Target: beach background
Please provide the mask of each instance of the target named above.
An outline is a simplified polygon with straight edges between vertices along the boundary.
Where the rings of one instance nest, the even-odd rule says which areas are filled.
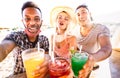
[[[43,13],[43,20],[44,20],[43,24],[42,29],[45,33],[45,35],[48,35],[48,32],[50,35],[51,27],[49,21],[50,11],[54,6],[61,5],[66,5],[74,8],[80,4],[83,3],[88,4],[92,13],[92,14],[94,21],[95,22],[103,24],[107,26],[110,30],[111,34],[111,39],[114,34],[115,31],[120,28],[120,9],[117,8],[120,6],[118,0],[110,0],[112,1],[106,0],[95,0],[97,1],[89,0],[70,0],[72,1],[66,0],[56,0],[50,1],[49,5],[47,0],[31,0],[39,4],[42,9]],[[22,30],[25,27],[22,25],[21,18],[21,7],[24,2],[28,0],[10,0],[6,0],[5,0],[0,3],[1,14],[0,15],[0,41],[9,33],[12,31]],[[4,78],[12,74],[14,63],[13,53],[12,52],[1,62],[0,63],[0,78]],[[8,11],[8,7],[13,9],[10,10],[12,11]],[[6,7],[5,8],[5,3],[8,6]],[[73,5],[73,3],[75,4],[77,5]],[[5,2],[7,1],[7,3]],[[46,5],[47,3],[47,7]]]
[[[14,64],[13,52],[12,52],[5,58],[6,59],[1,62],[0,63],[0,78],[4,78],[10,75],[10,73],[11,75],[13,70]],[[106,24],[106,26],[110,29],[111,33],[111,39],[117,29],[120,28],[119,25],[120,24],[115,23],[104,23],[100,22],[105,25]],[[9,32],[19,30],[17,29],[10,30],[6,29],[2,29],[0,32],[0,42]],[[50,33],[50,31],[52,31],[50,27],[46,27],[44,28],[43,26],[44,33],[47,37]],[[49,33],[49,34],[48,35],[48,33]]]

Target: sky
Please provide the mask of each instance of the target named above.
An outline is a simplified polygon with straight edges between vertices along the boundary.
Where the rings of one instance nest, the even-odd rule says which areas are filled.
[[[49,16],[51,10],[52,10],[53,7],[61,5],[63,6],[66,5],[64,6],[69,6],[73,8],[74,10],[78,5],[83,4],[87,4],[92,14],[92,16],[96,17],[97,16],[111,13],[116,11],[120,11],[120,7],[119,9],[120,6],[118,1],[120,0],[30,0],[33,1],[39,5],[43,13],[43,16],[44,24],[49,24],[49,18],[50,14]],[[18,27],[22,25],[21,18],[21,8],[23,3],[29,0],[4,0],[0,2],[0,27],[5,28],[3,27],[13,28],[17,26],[18,26]]]

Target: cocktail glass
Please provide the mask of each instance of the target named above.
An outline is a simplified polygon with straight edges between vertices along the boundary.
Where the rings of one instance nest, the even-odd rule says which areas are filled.
[[[75,78],[78,78],[79,72],[83,67],[86,62],[87,62],[88,58],[88,54],[85,52],[80,52],[82,53],[78,52],[76,52],[72,55],[71,59],[71,63],[73,72],[74,72]]]
[[[37,66],[42,64],[44,60],[44,51],[45,53],[44,49],[40,48],[39,47],[39,52],[37,48],[31,48],[29,49],[28,49],[22,52],[22,55],[24,66],[26,70],[27,78],[34,78],[33,75],[33,71],[36,71],[34,70],[38,67]]]
[[[53,63],[52,59],[50,62],[49,60],[49,68],[50,78],[67,78],[67,77],[70,73],[70,62],[66,59],[62,57],[56,57]]]

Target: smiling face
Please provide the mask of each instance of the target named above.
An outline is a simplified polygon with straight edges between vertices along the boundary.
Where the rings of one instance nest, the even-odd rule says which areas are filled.
[[[76,10],[76,12],[78,23],[82,26],[87,25],[91,20],[91,15],[89,11],[87,11],[89,10],[83,7],[79,8]]]
[[[31,7],[24,9],[23,12],[23,19],[22,20],[25,27],[25,31],[29,38],[30,37],[35,37],[39,34],[41,25],[42,25],[41,13],[38,9],[34,8],[29,8]]]
[[[60,30],[64,30],[64,32],[67,28],[70,22],[70,17],[67,13],[63,11],[64,12],[60,12],[58,15],[56,20],[58,29]]]

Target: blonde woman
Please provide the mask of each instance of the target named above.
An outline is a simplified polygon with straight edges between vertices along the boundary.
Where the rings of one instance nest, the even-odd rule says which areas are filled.
[[[55,32],[52,36],[53,49],[55,54],[55,56],[59,56],[67,58],[70,58],[71,52],[70,54],[70,49],[73,48],[76,50],[77,48],[76,37],[70,34],[72,26],[73,28],[76,22],[76,20],[74,14],[74,13],[71,8],[64,6],[58,6],[60,7],[56,7],[52,10],[51,15],[51,20],[50,18],[51,22],[51,25],[55,27]]]
[[[51,15],[50,19],[51,25],[55,28],[55,32],[56,33],[52,34],[51,39],[52,49],[55,55],[55,57],[63,57],[68,59],[69,61],[71,54],[70,49],[72,49],[77,50],[77,46],[76,37],[72,35],[71,34],[71,28],[74,27],[74,26],[76,22],[76,21],[73,10],[69,7],[65,6],[60,6],[53,8],[53,10],[51,11]],[[63,78],[73,78],[73,74],[71,69],[71,73],[67,76]]]

